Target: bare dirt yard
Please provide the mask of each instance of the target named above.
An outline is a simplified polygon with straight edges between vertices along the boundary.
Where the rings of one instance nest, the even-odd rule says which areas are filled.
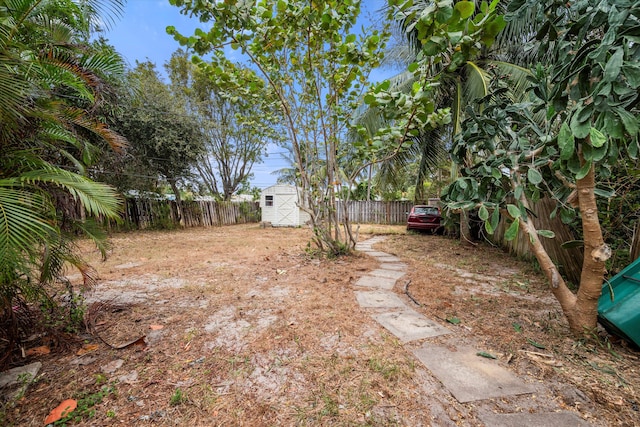
[[[408,266],[406,275],[396,283],[394,291],[417,311],[449,328],[453,334],[428,341],[474,343],[540,392],[529,395],[460,404],[410,352],[421,343],[403,344],[375,321],[354,297],[354,282],[378,266],[377,260],[362,253],[331,260],[315,258],[306,251],[310,230],[265,228],[253,225],[160,232],[139,232],[113,235],[109,258],[105,262],[86,244],[86,255],[99,274],[99,282],[87,296],[86,330],[72,345],[54,345],[44,337],[30,345],[50,348],[51,352],[29,352],[23,363],[42,361],[42,369],[23,397],[6,407],[6,425],[41,426],[50,410],[66,399],[77,399],[78,407],[67,425],[252,426],[326,425],[481,426],[481,412],[568,411],[597,426],[640,426],[638,352],[619,339],[602,334],[589,343],[570,339],[567,325],[542,276],[531,265],[484,244],[470,249],[447,237],[406,233],[403,227],[361,227],[359,237],[362,241],[379,232],[387,237],[374,248],[399,257]]]

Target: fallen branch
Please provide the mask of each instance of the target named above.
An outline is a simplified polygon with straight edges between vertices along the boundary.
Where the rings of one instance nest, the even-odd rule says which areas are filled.
[[[544,357],[551,358],[555,357],[552,355],[538,352],[523,350],[518,350],[521,352],[526,353],[530,355],[534,355]]]
[[[411,282],[411,280],[409,280],[405,282],[404,288],[404,292],[416,305],[421,306],[423,305],[420,303],[410,294],[408,289]]]
[[[523,350],[518,351],[525,353],[528,357],[530,359],[536,362],[540,363],[554,367],[559,367],[564,366],[562,362],[554,358],[554,356],[548,354],[542,353]]]

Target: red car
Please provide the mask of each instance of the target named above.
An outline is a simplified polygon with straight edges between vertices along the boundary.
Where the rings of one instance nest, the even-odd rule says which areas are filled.
[[[434,232],[438,232],[442,230],[441,222],[442,220],[441,213],[439,207],[423,205],[414,205],[408,216],[407,223],[407,230],[428,230]]]

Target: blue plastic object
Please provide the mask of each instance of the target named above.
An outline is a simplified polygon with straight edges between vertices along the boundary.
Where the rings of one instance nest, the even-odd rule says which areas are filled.
[[[615,334],[627,339],[640,347],[640,257],[606,283],[603,284],[602,295],[599,300],[598,305],[598,313],[601,323]]]

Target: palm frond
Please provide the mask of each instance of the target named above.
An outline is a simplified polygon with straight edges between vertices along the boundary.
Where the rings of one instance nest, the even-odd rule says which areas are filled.
[[[21,187],[15,179],[1,179],[0,184],[0,264],[9,266],[26,262],[34,256],[29,256],[42,242],[47,240],[49,235],[57,233],[57,231],[51,224],[54,208],[41,194]]]
[[[125,71],[122,58],[118,53],[114,52],[113,54],[98,54],[86,55],[80,58],[79,62],[82,67],[100,75],[104,76],[108,75],[112,77],[115,76],[122,76]]]
[[[22,26],[33,17],[38,15],[42,7],[42,1],[26,0],[6,0],[6,9],[2,10],[7,14],[7,19],[4,21],[9,29],[5,41],[14,42],[15,37],[21,34]]]
[[[105,79],[118,70],[116,55],[102,57],[88,54],[89,39],[91,25],[98,23],[98,13],[120,13],[125,0],[0,0],[0,283],[0,284],[0,338],[9,345],[7,355],[0,358],[0,366],[7,363],[21,334],[31,332],[22,328],[30,326],[16,320],[13,307],[37,301],[54,307],[47,285],[60,278],[65,263],[76,265],[87,279],[91,274],[89,267],[77,255],[68,230],[82,230],[93,239],[104,254],[103,236],[89,222],[72,219],[76,208],[80,204],[90,216],[117,218],[122,204],[114,189],[52,164],[71,165],[82,172],[95,151],[92,141],[105,140],[115,149],[123,148],[125,141],[96,118],[97,107],[101,104]]]
[[[46,141],[57,141],[62,142],[78,147],[79,145],[77,139],[68,129],[57,122],[52,120],[43,120],[42,122],[40,131],[38,133],[38,137]]]
[[[67,192],[82,205],[89,215],[99,215],[115,219],[118,215],[122,204],[120,197],[112,187],[104,184],[95,182],[85,177],[53,165],[38,157],[33,151],[13,151],[10,156],[4,158],[3,166],[10,168],[14,172],[12,177],[8,177],[0,180],[0,186],[6,189],[25,191],[36,194],[29,198],[32,209],[39,209],[45,211],[51,206],[50,196],[43,191],[42,185],[51,185]],[[37,200],[41,203],[36,205],[33,200]]]
[[[59,187],[70,193],[83,207],[89,215],[98,215],[114,219],[118,218],[122,203],[119,195],[113,188],[104,184],[95,182],[78,174],[55,167],[51,166],[43,169],[27,171],[13,181],[28,184],[45,183]]]
[[[103,260],[106,259],[107,252],[110,247],[104,227],[92,218],[88,218],[83,221],[74,221],[71,225],[75,231],[88,238],[93,242],[102,255]],[[80,259],[73,265],[79,266],[84,263]],[[115,219],[119,221],[119,218]]]
[[[530,83],[527,77],[532,75],[531,69],[526,68],[512,63],[501,61],[490,61],[491,65],[496,67],[510,82],[510,88],[514,98],[514,102],[519,102],[527,98],[527,91],[530,86]]]
[[[401,43],[397,43],[392,46],[389,46],[381,63],[383,67],[405,68],[416,59],[416,51],[405,44]]]
[[[72,124],[81,128],[88,132],[92,133],[102,139],[116,152],[121,152],[128,144],[125,138],[116,132],[112,130],[105,124],[88,115],[85,110],[78,108],[68,106],[64,104],[58,104],[58,108],[55,114],[59,121],[63,123]]]
[[[17,62],[0,53],[0,128],[2,132],[6,132],[17,127],[19,122],[23,121],[27,112],[27,105],[23,102],[26,96],[30,85],[22,76],[17,76],[14,72]]]
[[[95,99],[94,94],[90,87],[87,83],[92,83],[92,78],[88,75],[75,63],[67,58],[56,56],[48,56],[40,60],[41,72],[40,78],[42,83],[47,85],[48,88],[64,88],[72,91],[72,97],[78,100],[84,100],[93,103]]]
[[[108,29],[115,24],[116,20],[123,16],[126,0],[86,0],[82,3],[84,8],[83,12],[88,15],[93,26],[99,28],[103,27]]]
[[[74,28],[56,18],[43,13],[31,19],[32,21],[40,27],[40,29],[46,33],[48,38],[47,43],[54,45],[69,45],[73,39],[76,32]]]
[[[466,100],[466,102],[482,98],[488,95],[490,78],[489,73],[480,66],[475,61],[468,61],[464,68],[465,79],[464,80],[464,92],[463,96]]]

